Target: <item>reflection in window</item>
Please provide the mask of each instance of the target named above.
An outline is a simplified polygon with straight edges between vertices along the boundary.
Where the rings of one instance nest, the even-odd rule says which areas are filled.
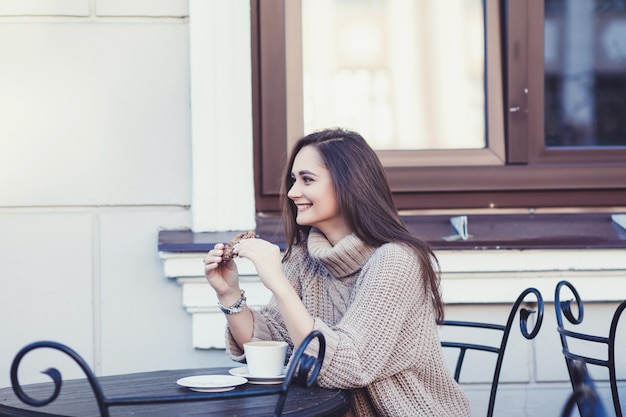
[[[626,146],[626,6],[623,0],[545,0],[545,139],[547,147],[591,147]]]
[[[482,0],[432,0],[414,1],[392,0],[302,0],[304,132],[331,126],[341,126],[360,131],[378,150],[423,149],[481,149],[486,147],[485,58],[484,12]]]

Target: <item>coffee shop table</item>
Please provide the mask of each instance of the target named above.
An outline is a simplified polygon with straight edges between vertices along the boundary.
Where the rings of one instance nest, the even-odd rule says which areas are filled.
[[[318,387],[315,382],[321,368],[325,354],[325,338],[321,332],[313,330],[301,343],[293,354],[283,377],[267,379],[250,377],[245,379],[230,373],[242,369],[224,367],[178,370],[165,370],[112,376],[96,377],[85,360],[76,351],[65,345],[51,341],[42,341],[29,344],[17,353],[11,365],[11,387],[0,389],[0,417],[30,416],[34,417],[57,416],[103,417],[124,416],[154,417],[165,416],[179,417],[194,416],[246,416],[343,416],[350,408],[351,392],[346,390],[331,390]],[[64,380],[57,368],[49,368],[42,372],[50,377],[51,381],[46,383],[23,385],[19,383],[19,369],[23,358],[31,352],[40,349],[50,349],[59,351],[70,357],[83,371],[86,377],[81,379]],[[311,356],[304,353],[308,345],[315,340],[318,344],[317,355]]]
[[[161,398],[179,396],[183,398],[185,402],[111,406],[109,412],[111,416],[174,416],[178,417],[195,416],[272,416],[278,399],[278,395],[245,396],[211,400],[205,398],[221,393],[198,393],[178,385],[176,381],[184,377],[198,375],[229,375],[229,367],[199,369],[167,370],[101,377],[98,378],[104,394],[111,398]],[[52,403],[43,407],[34,407],[23,404],[16,396],[11,387],[0,389],[0,416],[75,416],[88,417],[101,415],[93,392],[86,378],[64,381],[58,398]],[[350,391],[324,389],[314,385],[308,389],[294,384],[288,390],[282,416],[343,416],[349,408],[351,397]],[[27,394],[34,398],[48,398],[54,389],[53,382],[22,386]],[[227,392],[236,395],[250,394],[271,388],[271,386],[247,383]]]

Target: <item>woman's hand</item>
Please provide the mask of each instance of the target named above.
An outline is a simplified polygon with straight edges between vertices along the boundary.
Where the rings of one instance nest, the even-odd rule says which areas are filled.
[[[287,279],[282,268],[280,247],[262,239],[255,238],[240,241],[234,249],[238,256],[249,259],[255,266],[259,277],[263,283],[272,293],[294,343],[297,347],[314,328],[314,320],[307,310],[296,292]]]
[[[284,274],[282,267],[280,248],[276,245],[263,239],[255,238],[240,241],[234,249],[235,253],[242,258],[246,258],[252,261],[262,282],[268,289],[274,293],[289,284]]]
[[[240,296],[239,279],[238,271],[234,261],[222,261],[224,245],[219,243],[214,246],[214,249],[210,250],[204,260],[205,268],[205,276],[220,300],[234,298],[233,302],[237,300]]]
[[[205,268],[205,275],[209,283],[216,292],[219,302],[223,305],[228,307],[231,306],[239,300],[241,296],[238,271],[235,263],[232,259],[224,262],[222,258],[224,245],[220,243],[214,246],[214,249],[210,250],[204,260]],[[229,329],[235,342],[242,351],[245,343],[251,340],[253,332],[253,317],[251,311],[246,308],[237,314],[232,314],[226,315]]]

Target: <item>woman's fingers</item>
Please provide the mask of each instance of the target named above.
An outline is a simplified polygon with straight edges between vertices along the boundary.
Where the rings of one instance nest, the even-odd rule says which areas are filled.
[[[247,240],[243,240],[234,247],[233,251],[240,256],[250,258],[252,261],[255,258],[262,258],[266,256],[280,256],[280,250],[278,246],[270,242],[260,239],[249,239]]]
[[[224,245],[221,243],[219,243],[214,246],[214,249],[211,249],[203,260],[205,267],[211,264],[217,263],[221,262],[223,253]]]
[[[235,249],[239,256],[251,260],[254,264],[259,277],[265,286],[272,290],[284,284],[284,275],[282,268],[280,249],[278,246],[270,242],[259,239],[250,239],[241,241]]]

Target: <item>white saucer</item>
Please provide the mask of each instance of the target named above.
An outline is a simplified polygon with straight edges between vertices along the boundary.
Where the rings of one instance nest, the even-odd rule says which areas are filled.
[[[196,376],[191,376],[179,379],[175,382],[181,386],[189,388],[191,390],[199,392],[219,392],[233,390],[236,386],[244,384],[249,381],[245,378],[240,376],[222,375],[200,375]]]
[[[253,376],[249,374],[247,366],[243,366],[235,368],[229,370],[229,373],[234,376],[241,377],[247,379],[249,383],[254,384],[281,384],[285,377],[285,373],[278,376],[268,377],[263,377]]]

